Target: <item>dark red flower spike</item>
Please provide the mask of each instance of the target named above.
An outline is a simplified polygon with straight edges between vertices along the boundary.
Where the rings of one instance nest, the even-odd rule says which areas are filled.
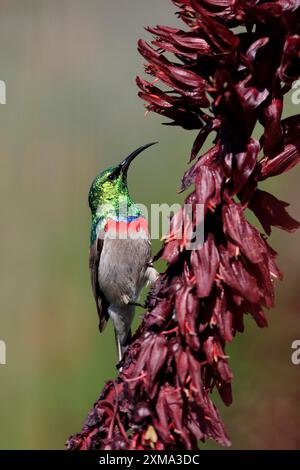
[[[173,0],[183,24],[183,30],[158,25],[147,29],[154,36],[151,45],[140,39],[138,48],[146,61],[145,72],[153,77],[149,80],[138,77],[139,96],[145,101],[147,110],[159,113],[176,125],[199,131],[191,151],[191,163],[182,180],[182,190],[192,189],[186,203],[204,205],[205,225],[205,238],[203,246],[193,251],[187,251],[183,240],[177,240],[169,234],[162,251],[162,257],[169,263],[166,272],[160,276],[149,297],[149,308],[125,355],[118,379],[107,384],[88,417],[82,431],[68,440],[68,449],[196,449],[199,442],[211,438],[223,445],[230,444],[216,408],[211,399],[211,391],[216,387],[224,403],[228,405],[232,402],[231,383],[232,377],[224,347],[236,334],[244,330],[244,314],[250,314],[260,328],[268,325],[264,310],[274,305],[274,281],[282,276],[276,265],[276,253],[266,242],[274,225],[291,232],[300,226],[286,211],[288,204],[258,188],[260,181],[287,171],[300,161],[300,114],[282,121],[283,98],[300,74],[300,0],[255,0]],[[259,220],[266,233],[261,233],[247,221],[245,211],[250,208]],[[214,146],[201,156],[201,148],[211,131],[215,137]],[[263,125],[263,132],[259,142],[251,136],[257,123]]]

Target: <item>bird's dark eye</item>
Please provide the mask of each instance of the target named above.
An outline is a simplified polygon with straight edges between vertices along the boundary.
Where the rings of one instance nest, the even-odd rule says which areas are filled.
[[[117,178],[117,175],[113,173],[108,176],[108,180],[113,181]]]

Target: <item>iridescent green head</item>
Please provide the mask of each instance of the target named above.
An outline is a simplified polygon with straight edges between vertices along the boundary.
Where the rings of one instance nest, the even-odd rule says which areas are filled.
[[[94,180],[90,189],[88,198],[89,204],[92,214],[92,227],[91,242],[94,241],[96,234],[96,228],[100,221],[106,219],[114,213],[119,213],[120,208],[120,204],[125,204],[128,208],[134,204],[129,195],[127,183],[127,174],[129,166],[136,156],[140,154],[142,151],[155,144],[156,143],[150,143],[138,148],[122,161],[118,166],[109,168],[101,172]]]
[[[94,214],[105,204],[113,203],[119,199],[120,195],[128,196],[127,178],[126,174],[121,171],[120,165],[116,167],[111,167],[101,172],[94,180],[90,188],[88,200],[89,200],[89,206],[91,210],[92,214]]]

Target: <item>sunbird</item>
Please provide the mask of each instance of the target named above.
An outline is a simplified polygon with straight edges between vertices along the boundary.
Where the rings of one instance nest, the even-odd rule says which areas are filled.
[[[156,279],[158,275],[152,264],[151,253],[151,244],[147,227],[147,222],[140,208],[132,199],[129,194],[127,180],[127,172],[132,161],[143,151],[157,142],[153,142],[140,147],[129,155],[117,166],[108,168],[97,175],[90,188],[88,199],[92,217],[90,243],[89,264],[92,288],[97,308],[99,319],[99,331],[103,331],[110,317],[114,326],[119,362],[131,341],[131,326],[138,298],[143,287],[148,283],[152,284]]]

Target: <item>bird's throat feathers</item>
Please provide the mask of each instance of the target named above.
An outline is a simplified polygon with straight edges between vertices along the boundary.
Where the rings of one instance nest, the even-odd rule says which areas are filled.
[[[115,231],[120,234],[128,230],[128,226],[132,229],[140,230],[141,228],[147,230],[147,224],[146,220],[143,216],[141,209],[131,199],[128,194],[124,195],[119,194],[117,198],[114,198],[107,202],[99,205],[97,211],[92,216],[91,236],[90,243],[93,244],[100,232]]]

